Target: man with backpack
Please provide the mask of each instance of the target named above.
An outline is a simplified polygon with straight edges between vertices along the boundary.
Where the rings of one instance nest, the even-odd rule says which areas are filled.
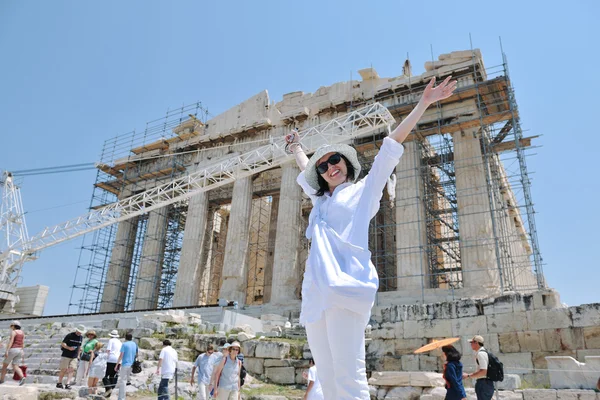
[[[495,391],[494,381],[503,381],[503,368],[497,357],[487,351],[484,347],[484,341],[483,337],[479,335],[475,335],[469,342],[473,351],[475,352],[475,358],[477,365],[477,371],[471,374],[463,373],[463,379],[472,378],[476,379],[475,390],[478,400],[491,400]]]

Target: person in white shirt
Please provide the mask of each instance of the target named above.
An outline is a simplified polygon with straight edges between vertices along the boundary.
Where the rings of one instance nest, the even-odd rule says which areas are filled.
[[[475,352],[475,359],[477,366],[477,371],[471,374],[463,373],[463,379],[470,378],[476,378],[475,389],[477,400],[491,400],[495,389],[493,381],[487,378],[487,371],[489,363],[489,357],[487,351],[484,347],[484,341],[483,337],[479,335],[475,335],[469,342],[473,351]]]
[[[369,223],[379,210],[383,190],[403,152],[402,143],[431,104],[451,96],[457,83],[448,78],[435,88],[435,77],[427,85],[419,102],[409,115],[385,138],[368,174],[364,179],[354,183],[359,176],[361,167],[354,147],[342,144],[320,146],[309,160],[301,146],[299,135],[292,133],[286,136],[287,147],[294,155],[301,172],[296,180],[313,203],[306,235],[312,242],[303,280],[300,322],[305,325],[310,347],[319,366],[318,371],[325,398],[339,400],[370,399],[365,366],[365,344],[364,333],[379,284],[377,272],[371,261],[368,248]]]
[[[309,361],[309,367],[308,374],[307,378],[308,384],[306,392],[304,396],[303,400],[324,400],[322,388],[317,375],[317,370],[315,364],[314,359],[310,358]]]
[[[110,332],[109,336],[110,338],[107,344],[106,349],[108,355],[106,371],[105,375],[103,379],[103,384],[106,390],[104,396],[109,397],[117,383],[118,377],[116,368],[121,349],[122,343],[119,338],[118,330],[115,329]]]
[[[170,399],[168,387],[169,380],[173,378],[176,373],[177,369],[178,356],[176,351],[171,346],[171,341],[167,339],[163,341],[163,348],[160,353],[156,373],[161,375],[161,380],[157,392],[159,400],[166,400]]]
[[[198,356],[192,368],[190,384],[194,386],[194,377],[196,369],[198,370],[198,400],[207,400],[210,396],[209,388],[214,367],[214,363],[216,356],[214,356],[214,349],[213,345],[209,345],[206,352]]]

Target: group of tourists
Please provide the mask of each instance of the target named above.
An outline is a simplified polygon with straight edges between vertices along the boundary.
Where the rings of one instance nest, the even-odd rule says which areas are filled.
[[[246,374],[244,364],[243,366],[244,357],[241,351],[240,343],[230,338],[229,342],[222,340],[216,352],[213,345],[208,346],[206,352],[199,355],[195,361],[192,370],[190,382],[193,386],[195,383],[196,370],[197,374],[198,399],[203,400],[211,398],[215,398],[219,400],[237,400],[241,399],[241,387],[243,386]]]

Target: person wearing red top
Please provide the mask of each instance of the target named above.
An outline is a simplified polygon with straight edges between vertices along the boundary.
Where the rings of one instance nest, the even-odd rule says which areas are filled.
[[[0,384],[4,382],[7,371],[8,365],[12,363],[14,371],[20,379],[19,381],[19,385],[23,385],[25,381],[24,375],[18,364],[18,359],[24,360],[24,354],[23,350],[24,346],[24,335],[19,321],[13,321],[10,326],[11,332],[10,339],[5,351],[0,380]]]

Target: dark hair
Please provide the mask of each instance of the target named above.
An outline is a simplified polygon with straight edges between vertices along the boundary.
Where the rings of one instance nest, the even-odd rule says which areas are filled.
[[[166,338],[163,342],[164,347],[165,346],[169,346],[171,345],[171,341],[167,339]]]
[[[329,191],[329,186],[325,179],[321,175],[317,170],[317,177],[319,188],[315,196],[322,196]],[[355,171],[354,167],[344,155],[340,154],[342,159],[344,160],[347,167],[347,177],[348,181],[354,181],[355,177]]]
[[[222,338],[221,338],[218,343],[219,347],[221,347],[225,345],[225,343],[227,343],[226,339]]]
[[[316,365],[314,359],[315,358],[309,358],[308,360],[309,364]]]
[[[214,346],[211,344],[210,343],[207,347],[207,351],[211,351],[212,349],[214,352]]]
[[[21,326],[17,325],[12,325],[15,329],[16,330],[20,330],[21,328]]]
[[[133,338],[132,333],[126,333],[125,338],[127,341],[131,341]]]
[[[442,346],[441,350],[445,353],[447,361],[460,361],[461,357],[461,356],[460,352],[452,345]]]

